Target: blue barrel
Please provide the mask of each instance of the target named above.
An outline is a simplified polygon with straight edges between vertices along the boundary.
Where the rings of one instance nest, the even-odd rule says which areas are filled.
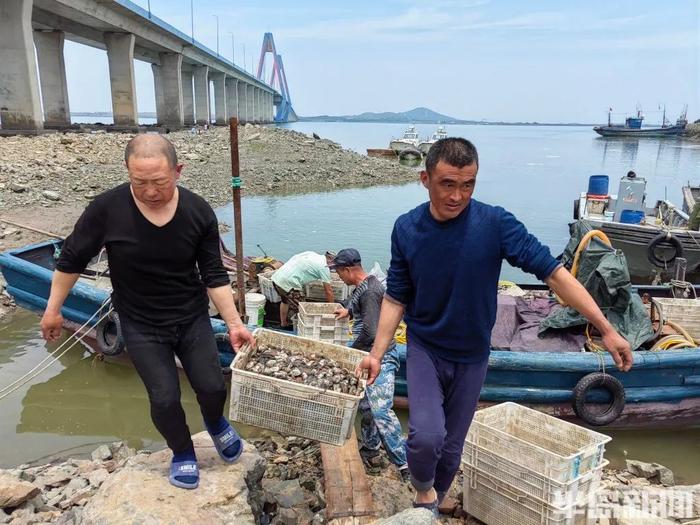
[[[606,175],[593,175],[589,177],[588,195],[596,195],[607,196],[609,188],[609,177]]]
[[[644,211],[630,210],[623,210],[620,217],[620,222],[627,224],[639,224],[644,219],[645,215]]]

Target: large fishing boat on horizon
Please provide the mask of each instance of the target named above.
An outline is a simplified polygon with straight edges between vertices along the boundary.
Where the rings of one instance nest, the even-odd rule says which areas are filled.
[[[687,126],[687,104],[674,124],[666,120],[665,105],[663,109],[662,123],[660,127],[642,127],[642,123],[644,118],[641,108],[637,108],[636,116],[631,117],[627,117],[624,124],[611,124],[612,107],[608,112],[608,121],[607,126],[597,126],[592,129],[600,135],[606,137],[654,137],[677,136],[684,134]]]

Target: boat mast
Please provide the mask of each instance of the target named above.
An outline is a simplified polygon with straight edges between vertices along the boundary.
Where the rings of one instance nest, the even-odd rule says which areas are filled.
[[[610,106],[608,113],[608,127],[612,126],[611,125],[611,117],[612,109]]]
[[[663,106],[662,123],[662,127],[666,127],[665,107],[665,103]]]

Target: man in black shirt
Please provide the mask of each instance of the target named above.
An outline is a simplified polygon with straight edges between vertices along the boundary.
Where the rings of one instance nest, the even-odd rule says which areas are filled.
[[[223,415],[226,391],[218,359],[217,349],[208,315],[208,295],[228,326],[233,349],[254,340],[241,321],[232,297],[229,280],[220,258],[218,224],[213,210],[205,200],[177,184],[183,166],[178,164],[174,146],[160,135],[138,135],[127,144],[125,159],[130,181],[96,197],[79,218],[72,233],[65,241],[54,274],[50,297],[41,323],[42,335],[49,341],[60,336],[62,324],[61,308],[69,292],[91,259],[106,246],[113,288],[112,303],[118,314],[128,353],[148,392],[153,422],[173,452],[169,479],[173,485],[183,488],[197,488],[199,475],[193,444],[180,401],[180,389],[175,357],[179,359],[197,396],[205,424],[222,459],[228,462],[236,461],[242,452],[242,441]]]

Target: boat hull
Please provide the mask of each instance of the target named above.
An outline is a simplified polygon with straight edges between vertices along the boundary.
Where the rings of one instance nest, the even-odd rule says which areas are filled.
[[[685,132],[685,127],[677,126],[673,126],[662,128],[642,128],[638,129],[626,128],[622,126],[599,126],[593,128],[596,133],[604,137],[667,137],[682,136]]]
[[[649,226],[600,221],[588,218],[586,220],[596,229],[603,231],[609,238],[614,248],[622,250],[626,258],[630,275],[636,282],[651,282],[654,278],[656,271],[666,278],[674,277],[675,266],[664,269],[652,265],[647,258],[648,245],[664,230]],[[687,271],[686,278],[692,282],[695,277],[700,275],[700,232],[693,232],[686,230],[672,230],[674,236],[678,238],[683,247],[684,257],[687,261]],[[655,252],[664,257],[672,256],[672,249],[659,248]]]
[[[434,142],[423,142],[419,144],[418,149],[423,155],[427,155]]]
[[[415,149],[418,144],[416,143],[403,140],[394,140],[390,142],[390,149],[398,153],[403,151],[407,149]]]

